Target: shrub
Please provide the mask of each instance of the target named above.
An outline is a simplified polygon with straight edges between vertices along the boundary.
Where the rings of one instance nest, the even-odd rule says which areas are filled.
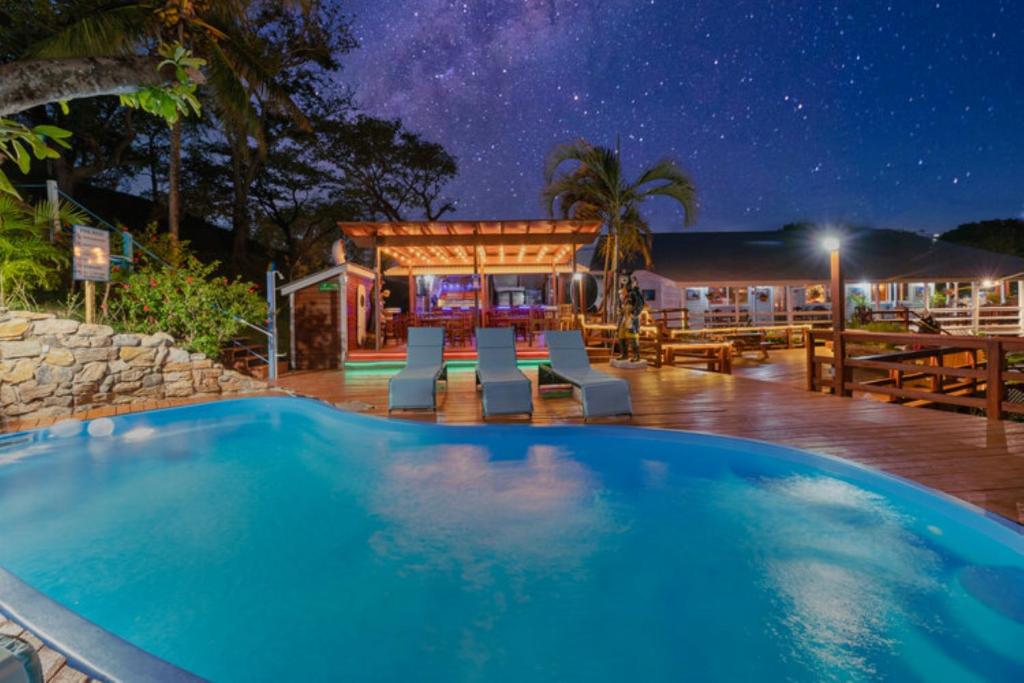
[[[0,307],[15,306],[25,308],[34,307],[32,296],[35,291],[56,287],[60,281],[60,269],[69,262],[67,251],[49,242],[51,205],[45,202],[32,206],[10,196],[0,194]],[[64,223],[85,222],[85,216],[61,204],[58,208],[59,219]]]
[[[146,265],[123,277],[115,287],[116,294],[111,305],[111,315],[115,325],[127,331],[146,333],[165,332],[173,336],[179,344],[188,350],[204,353],[213,358],[217,357],[225,343],[245,328],[239,317],[258,324],[264,321],[267,313],[265,304],[252,284],[215,275],[219,262],[204,264],[191,254],[183,253],[178,267],[168,267],[158,264]]]

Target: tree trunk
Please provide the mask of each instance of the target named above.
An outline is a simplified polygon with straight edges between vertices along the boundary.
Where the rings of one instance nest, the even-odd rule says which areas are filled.
[[[250,227],[248,204],[249,189],[245,177],[242,162],[237,152],[232,155],[233,179],[233,193],[232,224],[233,234],[232,259],[235,264],[239,264],[245,257]]]
[[[134,92],[143,87],[160,85],[168,80],[158,70],[160,57],[129,56],[117,57],[27,60],[0,65],[0,117],[10,116],[37,106],[62,101],[108,95],[119,95]],[[168,77],[173,77],[173,70],[168,70]]]
[[[180,181],[182,138],[182,123],[180,119],[171,126],[168,180],[168,228],[170,233],[175,241],[179,240],[180,232],[179,222],[180,216]]]

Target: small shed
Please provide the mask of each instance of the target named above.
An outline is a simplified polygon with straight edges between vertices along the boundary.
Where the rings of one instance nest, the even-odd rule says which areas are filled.
[[[296,280],[282,287],[279,292],[289,298],[290,366],[294,370],[317,369],[335,369],[343,366],[349,351],[363,347],[372,328],[372,303],[375,278],[371,270],[352,263],[344,263]]]

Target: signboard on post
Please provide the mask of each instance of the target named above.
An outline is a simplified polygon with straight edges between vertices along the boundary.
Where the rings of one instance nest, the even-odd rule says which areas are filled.
[[[96,282],[107,282],[110,278],[110,243],[108,231],[79,225],[73,225],[73,279],[77,281]]]
[[[95,282],[108,282],[110,278],[110,243],[108,231],[79,225],[73,225],[73,280],[84,281],[85,301],[85,320],[87,324],[93,323],[95,318]]]

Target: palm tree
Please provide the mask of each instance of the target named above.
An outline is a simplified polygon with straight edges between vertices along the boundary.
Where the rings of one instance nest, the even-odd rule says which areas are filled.
[[[650,249],[652,232],[640,209],[642,203],[653,197],[666,197],[678,203],[684,211],[684,226],[691,226],[696,219],[697,209],[696,189],[689,175],[672,160],[662,159],[644,170],[631,182],[624,179],[618,151],[581,141],[557,145],[548,156],[544,170],[545,185],[542,191],[542,200],[549,216],[560,215],[564,218],[601,220],[606,228],[606,237],[602,242],[605,288],[604,305],[605,317],[609,314],[612,288],[617,280],[620,263],[626,258],[640,254],[647,266],[651,264]],[[562,170],[566,164],[576,164],[567,170]]]
[[[260,47],[258,29],[249,18],[249,12],[260,0],[124,0],[110,4],[105,10],[83,14],[31,50],[37,57],[60,58],[89,57],[125,57],[152,50],[152,45],[180,44],[206,63],[208,95],[226,128],[238,135],[261,138],[262,132],[253,99],[259,94],[304,124],[305,118],[286,94],[273,87],[274,63]],[[175,240],[179,236],[182,123],[179,116],[172,121],[168,181],[168,227]],[[312,0],[290,0],[286,3],[309,13],[315,4]]]

